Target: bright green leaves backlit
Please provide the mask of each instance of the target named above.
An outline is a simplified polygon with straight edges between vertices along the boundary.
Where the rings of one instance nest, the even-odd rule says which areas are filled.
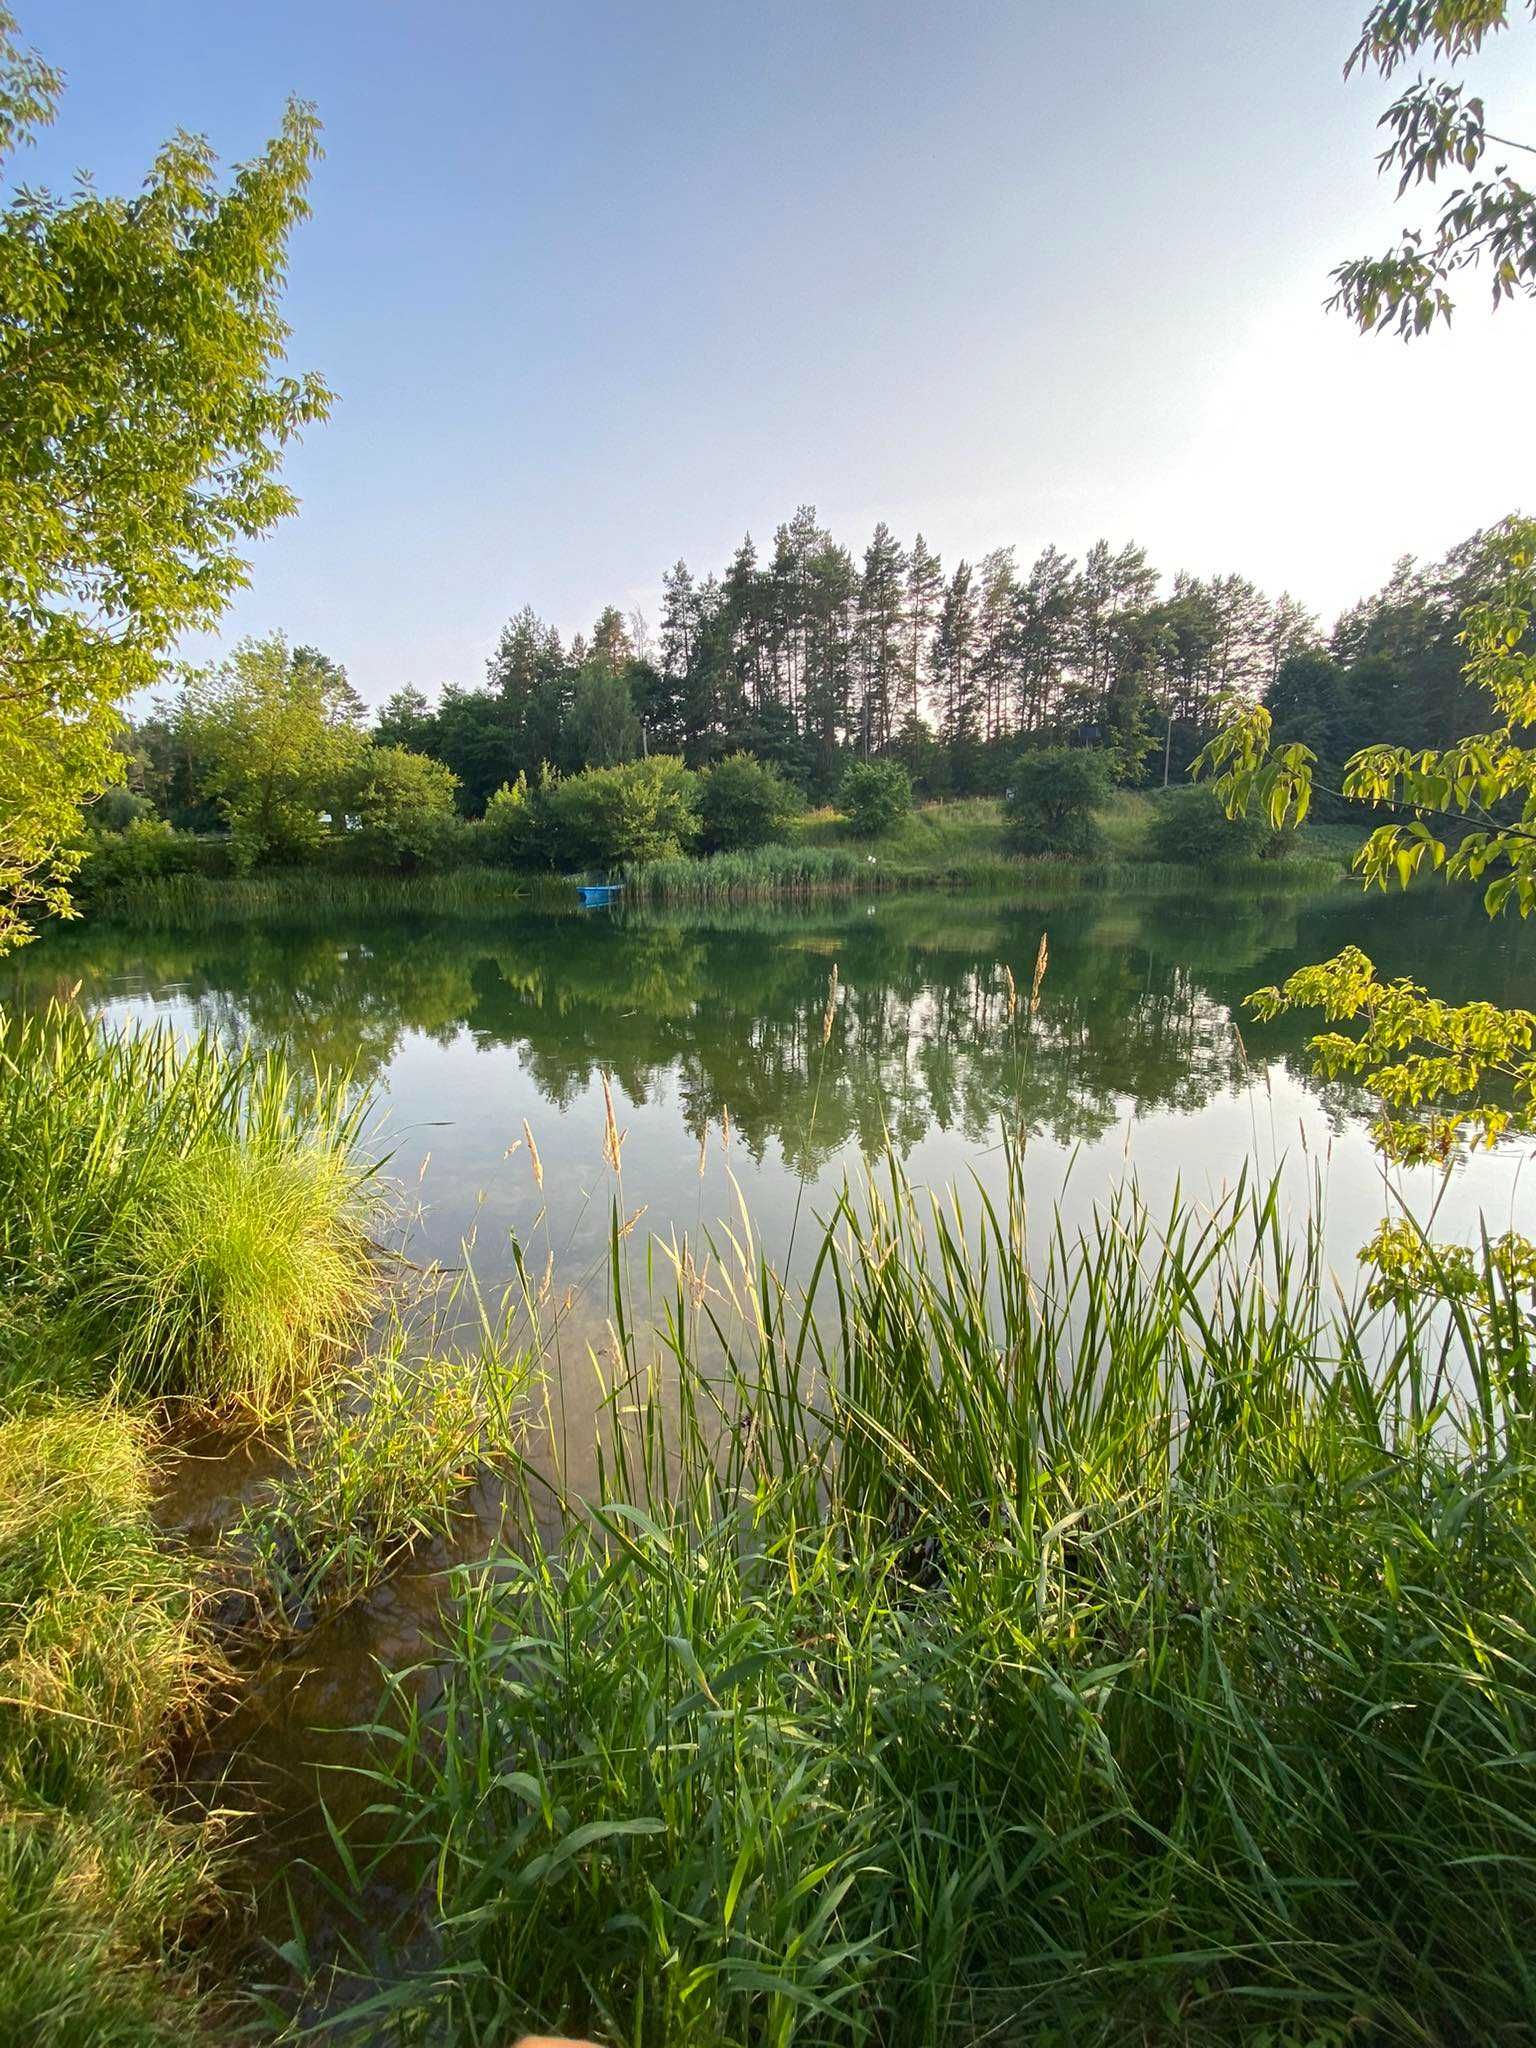
[[[1512,905],[1524,916],[1536,909],[1536,747],[1528,737],[1536,722],[1536,523],[1512,518],[1490,536],[1486,592],[1463,615],[1466,677],[1486,691],[1503,723],[1440,750],[1413,750],[1385,742],[1367,747],[1349,759],[1338,794],[1352,802],[1392,808],[1398,815],[1369,834],[1354,861],[1366,885],[1407,887],[1425,873],[1478,884],[1490,916]],[[1311,1041],[1323,1071],[1359,1080],[1383,1105],[1376,1138],[1391,1157],[1408,1162],[1448,1158],[1461,1140],[1490,1144],[1507,1131],[1536,1131],[1536,1068],[1532,1013],[1480,1003],[1449,1006],[1410,982],[1380,983],[1366,955],[1349,947],[1333,961],[1305,968],[1249,1000],[1263,1018],[1296,1008],[1318,1008],[1330,1022],[1361,1022],[1358,1038],[1331,1031]],[[1244,711],[1210,743],[1196,762],[1232,815],[1260,806],[1277,826],[1305,818],[1312,794],[1314,754],[1300,744],[1271,752],[1269,713],[1257,707]]]
[[[289,234],[308,211],[305,193],[319,146],[314,111],[294,102],[264,152],[221,184],[208,143],[183,133],[164,146],[135,198],[107,198],[82,181],[68,198],[14,185],[0,214],[0,812],[0,951],[26,938],[30,915],[66,909],[79,807],[116,778],[116,705],[156,677],[179,634],[215,622],[246,575],[240,548],[294,508],[277,475],[283,447],[304,424],[325,417],[330,397],[320,380],[281,371],[287,329],[278,313]],[[55,114],[61,77],[16,44],[14,20],[0,5],[0,164]]]
[[[1476,1333],[1487,1346],[1482,1355],[1492,1362],[1527,1345],[1530,1337],[1522,1298],[1536,1292],[1536,1245],[1513,1232],[1486,1239],[1478,1246],[1435,1245],[1411,1219],[1385,1220],[1359,1257],[1375,1276],[1367,1286],[1366,1300],[1375,1309],[1413,1297],[1454,1303],[1467,1331]]]
[[[1489,148],[1529,150],[1531,138],[1516,140],[1489,130],[1482,99],[1467,93],[1461,83],[1420,76],[1390,106],[1379,122],[1390,138],[1377,166],[1398,175],[1398,197],[1420,183],[1436,184],[1442,172],[1467,174],[1470,182],[1451,191],[1430,230],[1406,230],[1398,247],[1382,256],[1353,259],[1334,270],[1336,290],[1330,301],[1367,330],[1394,327],[1405,339],[1422,333],[1455,310],[1450,285],[1458,273],[1479,267],[1491,280],[1493,303],[1536,292],[1536,193],[1517,179],[1504,161],[1496,161],[1491,176],[1474,176]],[[1384,78],[1425,50],[1456,64],[1477,54],[1486,39],[1524,10],[1518,0],[1380,0],[1368,15],[1346,69],[1374,67]]]
[[[1310,807],[1315,752],[1303,744],[1293,744],[1271,754],[1271,715],[1261,704],[1245,707],[1209,741],[1190,768],[1194,777],[1213,770],[1212,787],[1232,817],[1245,815],[1252,805],[1266,815],[1275,831],[1304,822]]]
[[[1321,1070],[1330,1078],[1350,1078],[1361,1082],[1384,1106],[1373,1135],[1391,1158],[1412,1163],[1447,1158],[1462,1139],[1490,1146],[1507,1130],[1536,1130],[1536,1014],[1480,1002],[1452,1005],[1431,997],[1423,987],[1406,980],[1381,982],[1366,954],[1351,945],[1329,962],[1299,969],[1278,986],[1259,990],[1248,1002],[1266,1022],[1294,1008],[1318,1009],[1329,1022],[1358,1022],[1363,1027],[1356,1038],[1334,1030],[1314,1036],[1310,1047]]]

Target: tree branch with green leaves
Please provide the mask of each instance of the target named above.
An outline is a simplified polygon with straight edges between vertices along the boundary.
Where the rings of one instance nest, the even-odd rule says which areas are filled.
[[[1503,723],[1438,751],[1375,743],[1349,758],[1337,796],[1398,814],[1368,834],[1353,860],[1365,886],[1409,888],[1423,873],[1483,885],[1484,908],[1494,916],[1513,904],[1524,917],[1536,909],[1536,747],[1527,736],[1536,725],[1536,522],[1511,518],[1494,531],[1487,548],[1493,572],[1483,595],[1464,612],[1461,634],[1467,679],[1485,691]],[[1319,1009],[1330,1023],[1358,1023],[1358,1036],[1326,1031],[1309,1042],[1322,1072],[1359,1081],[1382,1105],[1373,1133],[1386,1155],[1405,1163],[1449,1159],[1463,1142],[1491,1145],[1507,1133],[1536,1131],[1536,1016],[1486,1003],[1446,1004],[1410,981],[1380,982],[1367,955],[1351,946],[1331,961],[1306,967],[1248,999],[1264,1020],[1295,1009]],[[1315,754],[1303,743],[1272,747],[1269,712],[1249,705],[1219,731],[1193,764],[1233,817],[1257,807],[1277,830],[1305,821],[1314,793]]]
[[[1485,175],[1476,175],[1491,148],[1536,155],[1536,139],[1516,140],[1490,131],[1482,98],[1468,93],[1461,81],[1421,76],[1388,107],[1379,124],[1390,138],[1377,159],[1381,173],[1397,172],[1399,199],[1419,185],[1437,185],[1443,173],[1465,173],[1470,181],[1451,192],[1430,227],[1406,229],[1398,247],[1380,256],[1355,258],[1336,268],[1330,306],[1343,310],[1365,331],[1392,327],[1408,339],[1453,316],[1452,283],[1461,273],[1480,268],[1491,277],[1493,303],[1536,294],[1536,193],[1501,160]],[[1386,78],[1424,51],[1457,65],[1476,56],[1490,37],[1509,27],[1519,0],[1382,0],[1369,12],[1346,66],[1346,74],[1371,67]],[[1527,10],[1536,15],[1536,0],[1527,0]]]
[[[248,574],[242,549],[296,506],[279,473],[284,447],[304,426],[326,417],[331,396],[321,379],[287,372],[281,303],[290,233],[308,213],[307,189],[320,146],[314,109],[292,101],[266,150],[222,181],[208,142],[180,133],[161,150],[134,198],[104,197],[82,179],[68,197],[11,182],[0,210],[0,952],[26,939],[38,914],[69,914],[68,880],[78,860],[80,810],[121,774],[113,741],[123,700],[159,678],[180,634],[214,624]],[[63,76],[18,43],[14,17],[0,4],[0,172],[57,112]]]

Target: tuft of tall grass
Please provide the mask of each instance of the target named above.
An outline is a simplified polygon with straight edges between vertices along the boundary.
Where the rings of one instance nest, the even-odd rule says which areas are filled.
[[[162,1541],[151,1526],[144,1427],[109,1406],[60,1404],[0,1420],[0,2040],[84,2048],[168,2048],[198,2029],[198,2002],[169,1959],[187,1925],[211,1906],[216,1858],[208,1826],[171,1820],[150,1793],[149,1776],[169,1736],[199,1710],[211,1672],[195,1632],[198,1582],[188,1558]]]
[[[264,1625],[274,1630],[299,1629],[364,1597],[421,1544],[450,1535],[464,1496],[490,1466],[515,1462],[523,1433],[523,1399],[534,1373],[528,1352],[511,1353],[492,1335],[477,1352],[421,1347],[408,1323],[397,1316],[356,1365],[318,1385],[285,1421],[285,1470],[266,1485],[229,1532],[227,1541],[251,1579]]]
[[[365,1324],[374,1294],[367,1227],[376,1209],[372,1178],[354,1150],[364,1107],[344,1079],[301,1075],[276,1057],[224,1052],[208,1039],[184,1047],[166,1029],[109,1038],[70,1005],[57,1004],[33,1016],[0,1018],[0,1278],[19,1332],[0,1385],[26,1379],[86,1391],[111,1383],[132,1394],[268,1411],[283,1404],[317,1367],[338,1357]]]
[[[776,1279],[743,1228],[735,1277],[710,1294],[683,1260],[648,1353],[616,1269],[611,1423],[598,1502],[463,1573],[433,1700],[402,1680],[377,1732],[376,1808],[393,1819],[386,1853],[414,1861],[432,1926],[432,1958],[379,1988],[366,2023],[452,2047],[534,2029],[590,2031],[628,2047],[1033,2041],[1056,2043],[1530,2039],[1536,1989],[1528,1910],[1536,1866],[1536,1447],[1529,1325],[1507,1317],[1491,1350],[1466,1316],[1334,1303],[1317,1234],[1290,1242],[1272,1192],[1154,1224],[1134,1193],[1033,1258],[1018,1160],[1004,1202],[923,1207],[898,1175],[832,1215],[799,1298]]]

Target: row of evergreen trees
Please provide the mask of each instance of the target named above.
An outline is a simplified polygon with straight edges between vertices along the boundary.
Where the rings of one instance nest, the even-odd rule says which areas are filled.
[[[1282,734],[1312,743],[1329,771],[1359,745],[1390,735],[1409,744],[1438,745],[1466,729],[1470,711],[1460,677],[1459,617],[1483,576],[1484,540],[1475,535],[1439,564],[1400,563],[1385,588],[1348,611],[1328,635],[1292,596],[1272,600],[1245,577],[1175,575],[1166,587],[1140,546],[1097,544],[1080,563],[1050,546],[1023,572],[1009,547],[946,571],[920,534],[908,549],[880,524],[859,564],[805,506],[779,530],[767,560],[745,539],[723,575],[696,576],[683,561],[667,572],[658,627],[610,606],[568,645],[527,606],[505,626],[481,687],[444,686],[433,703],[415,687],[394,694],[377,720],[377,740],[441,760],[457,778],[460,809],[478,816],[495,790],[547,764],[564,773],[666,752],[699,768],[743,749],[776,766],[817,800],[835,792],[848,758],[889,756],[907,767],[920,796],[1002,790],[1022,745],[1069,744],[1101,748],[1124,783],[1179,779],[1230,699],[1264,697]],[[156,752],[153,727],[139,728],[143,751]]]

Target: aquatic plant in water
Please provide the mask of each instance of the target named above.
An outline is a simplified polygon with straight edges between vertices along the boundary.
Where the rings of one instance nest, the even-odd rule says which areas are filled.
[[[402,1680],[381,1722],[372,1800],[393,1822],[383,1857],[416,1867],[434,1956],[378,1983],[368,2022],[436,2043],[484,2043],[524,2026],[569,2027],[632,2044],[1224,2041],[1526,2039],[1536,2001],[1527,1919],[1536,1847],[1536,1443],[1524,1325],[1438,1315],[1411,1293],[1377,1306],[1334,1303],[1317,1232],[1291,1242],[1271,1194],[1240,1195],[1213,1217],[1183,1207],[1159,1230],[1133,1193],[1033,1257],[1017,1160],[1004,1202],[923,1207],[897,1174],[829,1218],[804,1292],[793,1297],[742,1235],[728,1277],[698,1288],[686,1260],[644,1338],[625,1274],[614,1272],[614,1374],[598,1499],[461,1574],[431,1705]]]

